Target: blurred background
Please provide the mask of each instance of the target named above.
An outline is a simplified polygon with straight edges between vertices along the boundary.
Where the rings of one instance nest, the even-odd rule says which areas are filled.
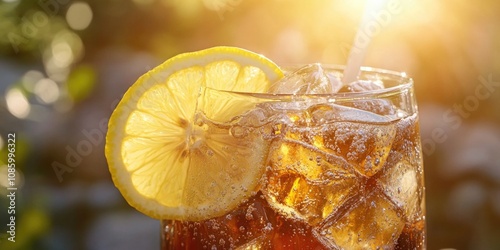
[[[122,249],[159,249],[159,223],[137,212],[128,206],[112,183],[103,152],[108,118],[123,93],[140,75],[176,54],[219,45],[237,46],[261,53],[278,63],[302,63],[319,62],[333,64],[346,64],[359,25],[366,0],[265,0],[94,0],[84,1],[62,0],[0,0],[0,186],[0,249]],[[426,178],[428,249],[499,249],[500,242],[500,97],[500,2],[495,0],[472,1],[388,0],[386,12],[373,12],[374,24],[365,31],[372,39],[364,65],[406,72],[415,79],[419,106]],[[16,132],[16,185],[19,189],[16,198],[16,244],[7,241],[8,205],[7,188],[7,137],[9,132]]]

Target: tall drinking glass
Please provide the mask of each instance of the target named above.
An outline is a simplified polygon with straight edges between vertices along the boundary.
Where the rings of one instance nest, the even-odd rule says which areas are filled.
[[[238,159],[249,159],[262,156],[262,165],[256,167],[263,173],[259,184],[251,197],[226,214],[204,221],[162,221],[161,249],[422,249],[426,249],[424,177],[417,108],[412,79],[402,73],[363,67],[358,83],[343,86],[335,93],[294,94],[240,93],[207,88],[202,91],[195,119],[195,124],[229,142],[224,144],[235,147],[220,149],[228,151],[224,164],[236,169],[244,161],[231,164],[231,154],[238,154]],[[230,109],[225,115],[214,120],[209,111],[214,107],[204,105],[215,101],[237,107],[245,107],[246,112],[233,114]],[[326,74],[341,79],[343,67],[329,66]],[[253,150],[240,151],[237,146],[242,144]],[[227,192],[231,192],[233,187],[227,186]]]

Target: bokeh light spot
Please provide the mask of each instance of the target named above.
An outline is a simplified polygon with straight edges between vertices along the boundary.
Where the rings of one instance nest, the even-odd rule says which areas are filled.
[[[39,80],[36,84],[34,90],[35,95],[43,102],[47,104],[49,104],[54,102],[59,99],[60,93],[59,88],[57,84],[53,80],[46,78]]]
[[[30,111],[30,105],[26,97],[19,89],[13,88],[7,92],[5,97],[7,105],[7,107],[10,113],[16,117],[22,119],[26,118],[29,115]]]
[[[66,15],[66,20],[68,24],[72,29],[77,30],[83,30],[87,28],[90,24],[92,20],[93,16],[93,14],[92,10],[88,4],[84,2],[75,2],[69,7],[67,12]]]
[[[55,81],[60,82],[61,82],[65,81],[70,71],[69,67],[59,67],[55,61],[54,57],[48,57],[48,58],[44,60],[44,65],[48,76]]]
[[[47,75],[53,80],[57,82],[61,82],[65,81],[68,75],[70,70],[70,66],[76,61],[83,56],[84,52],[83,42],[82,42],[80,37],[72,31],[68,30],[62,30],[57,33],[53,38],[50,46],[44,52],[44,64]]]
[[[35,87],[35,84],[40,80],[44,78],[44,77],[43,73],[37,70],[29,70],[23,75],[21,79],[22,85],[25,89],[31,92],[33,92]]]
[[[58,67],[63,68],[68,66],[72,63],[74,58],[73,53],[73,52],[70,45],[64,40],[59,40],[54,39],[52,46],[52,51],[54,62]]]

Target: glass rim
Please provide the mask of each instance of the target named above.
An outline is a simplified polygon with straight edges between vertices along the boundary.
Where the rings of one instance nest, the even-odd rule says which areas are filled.
[[[283,100],[290,99],[294,100],[320,98],[325,98],[339,100],[352,100],[367,99],[386,98],[391,96],[398,95],[413,88],[414,83],[413,79],[406,74],[406,72],[402,72],[366,66],[360,68],[360,76],[359,80],[367,80],[362,76],[369,76],[374,77],[370,80],[392,81],[397,83],[393,86],[389,86],[382,89],[359,92],[326,93],[316,94],[294,94],[290,93],[280,94],[256,92],[244,92],[218,89],[209,87],[204,88],[214,91],[232,94],[249,96],[266,99],[279,99]],[[338,77],[341,77],[346,66],[345,65],[325,64],[321,64],[324,69],[331,70],[336,73]],[[297,69],[308,64],[286,64],[279,67],[286,73],[292,71],[286,69]]]

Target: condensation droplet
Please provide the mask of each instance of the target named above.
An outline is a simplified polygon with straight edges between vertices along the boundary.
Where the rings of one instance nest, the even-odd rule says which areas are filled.
[[[219,242],[219,244],[223,246],[225,244],[225,240],[224,239],[220,239]]]
[[[241,138],[246,136],[248,135],[248,131],[244,128],[240,126],[232,126],[230,130],[231,135],[237,138]]]

